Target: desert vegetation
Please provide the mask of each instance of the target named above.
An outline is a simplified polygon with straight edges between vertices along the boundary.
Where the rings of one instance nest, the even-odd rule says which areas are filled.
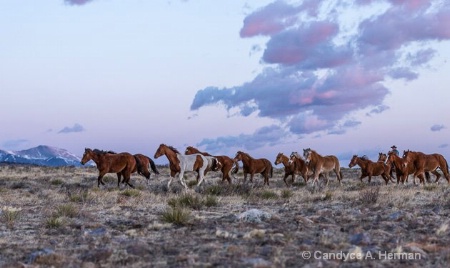
[[[118,267],[190,267],[201,266],[254,267],[344,266],[351,267],[446,266],[450,260],[450,216],[450,187],[445,180],[438,184],[427,184],[423,186],[385,184],[381,177],[373,177],[371,183],[359,181],[360,169],[343,169],[342,186],[332,175],[328,185],[306,185],[300,176],[289,188],[283,181],[284,169],[275,169],[269,186],[264,186],[262,176],[255,176],[254,183],[242,183],[243,174],[239,172],[231,185],[221,182],[221,172],[209,172],[203,185],[196,189],[196,176],[193,172],[184,174],[190,190],[186,192],[176,179],[167,190],[168,167],[158,167],[160,175],[152,175],[149,181],[134,173],[130,179],[136,188],[118,187],[116,174],[109,174],[104,177],[105,186],[97,187],[97,168],[62,167],[56,168],[19,165],[0,165],[0,267]]]

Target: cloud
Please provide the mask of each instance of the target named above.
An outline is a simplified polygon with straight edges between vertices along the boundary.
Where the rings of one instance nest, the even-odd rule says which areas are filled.
[[[58,133],[66,133],[81,132],[85,131],[84,127],[82,125],[75,123],[77,124],[75,124],[71,127],[67,127],[67,126],[60,130]]]
[[[203,147],[207,151],[214,154],[215,153],[222,152],[231,148],[243,148],[246,150],[252,150],[267,145],[273,146],[280,143],[280,139],[284,139],[288,134],[282,127],[274,125],[263,127],[257,130],[252,134],[242,134],[235,136],[228,136],[220,137],[213,139],[204,139],[195,146]]]
[[[370,111],[370,112],[365,114],[368,116],[371,116],[373,114],[379,114],[385,111],[386,110],[390,109],[390,107],[386,105],[380,105],[371,110]]]
[[[444,125],[434,124],[436,125],[431,126],[430,130],[434,132],[443,130],[445,127]]]
[[[379,0],[348,0],[331,2],[308,0],[297,6],[283,1],[276,1],[261,8],[245,17],[240,34],[244,39],[262,35],[268,38],[262,54],[261,63],[266,65],[254,79],[240,85],[224,88],[212,86],[197,90],[190,108],[193,112],[209,105],[217,105],[236,112],[237,116],[255,115],[276,120],[283,126],[286,135],[321,135],[344,134],[347,130],[360,126],[360,121],[344,121],[354,113],[363,110],[370,110],[365,114],[370,116],[382,113],[389,108],[384,102],[391,89],[386,87],[385,82],[389,80],[403,80],[410,81],[419,78],[419,68],[427,64],[436,56],[436,51],[430,47],[436,42],[450,39],[450,9],[450,5],[438,1],[422,0],[386,0],[386,8],[382,10],[370,8]],[[348,8],[360,8],[361,19],[351,23],[344,17]],[[224,137],[214,141],[226,143],[231,137]],[[245,135],[239,138],[249,137]]]
[[[439,148],[446,148],[450,145],[448,144],[444,143],[446,144],[442,144],[437,147]]]
[[[23,139],[17,139],[15,140],[11,140],[5,141],[2,145],[3,148],[9,150],[14,150],[18,148],[20,148],[28,144],[29,142],[29,140]]]
[[[64,0],[65,3],[71,5],[83,5],[88,3],[94,0]]]

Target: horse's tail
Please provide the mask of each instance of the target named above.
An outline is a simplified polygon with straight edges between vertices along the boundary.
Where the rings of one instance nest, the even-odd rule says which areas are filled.
[[[270,178],[273,178],[273,169],[274,169],[272,165],[270,163]]]
[[[160,174],[156,167],[155,163],[154,162],[151,158],[147,157],[149,161],[151,169],[152,169],[154,173],[159,175]]]
[[[239,170],[239,165],[238,161],[234,161],[232,171],[233,174],[236,174]]]
[[[343,177],[344,179],[343,175],[342,170],[339,171],[339,173],[342,181]]]
[[[134,157],[136,164],[136,169],[138,172],[139,173],[142,169],[142,163],[140,159],[138,159],[140,158],[134,155],[133,157]]]

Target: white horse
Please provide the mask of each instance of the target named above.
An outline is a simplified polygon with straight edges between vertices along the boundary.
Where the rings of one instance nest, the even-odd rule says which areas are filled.
[[[184,180],[184,171],[197,171],[198,173],[199,181],[197,185],[198,186],[203,182],[205,174],[205,170],[207,169],[209,163],[214,161],[217,163],[217,159],[210,159],[200,154],[185,155],[181,154],[174,148],[165,144],[161,144],[155,153],[154,157],[155,159],[163,155],[167,157],[169,161],[169,167],[171,172],[170,177],[168,184],[168,189],[173,179],[177,173],[181,184],[187,189],[188,188]]]

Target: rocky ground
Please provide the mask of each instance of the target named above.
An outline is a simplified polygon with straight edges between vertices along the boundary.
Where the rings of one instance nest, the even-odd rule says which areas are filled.
[[[283,169],[276,170],[269,187],[262,185],[262,179],[258,175],[254,183],[242,184],[242,174],[238,173],[233,185],[221,184],[220,173],[208,173],[206,185],[198,189],[194,186],[195,180],[193,173],[185,176],[192,190],[183,191],[178,181],[173,182],[169,192],[167,188],[168,168],[160,167],[161,175],[152,177],[149,183],[140,175],[133,175],[132,182],[137,188],[118,188],[115,174],[105,176],[106,187],[97,188],[96,168],[53,168],[15,165],[1,165],[0,170],[0,267],[203,267],[208,266],[231,267],[361,267],[399,267],[449,266],[450,258],[450,187],[444,179],[439,185],[414,186],[411,181],[406,185],[384,184],[381,178],[374,178],[371,184],[359,182],[359,169],[344,169],[344,179],[341,187],[333,177],[328,186],[306,186],[300,178],[288,189],[282,180]]]

